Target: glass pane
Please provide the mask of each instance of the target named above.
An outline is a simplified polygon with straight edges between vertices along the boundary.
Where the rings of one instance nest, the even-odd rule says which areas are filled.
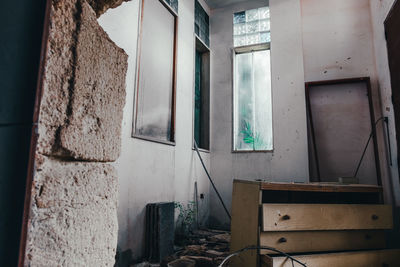
[[[245,11],[243,11],[241,12],[235,13],[234,16],[234,24],[241,23],[245,23],[246,21],[246,15]]]
[[[140,67],[136,113],[135,134],[142,136],[150,137],[166,141],[171,141],[171,124],[172,97],[173,83],[173,64],[174,60],[173,56],[174,46],[174,23],[175,19],[171,13],[158,1],[144,1],[143,21],[143,25],[140,61]]]
[[[197,144],[200,145],[201,143],[200,137],[201,133],[201,72],[202,60],[202,56],[201,52],[197,51],[196,50],[195,67],[195,109],[194,134],[194,138]]]
[[[271,42],[271,39],[270,32],[263,32],[265,33],[260,33],[260,43],[264,43]]]
[[[241,23],[239,24],[235,24],[234,27],[234,35],[239,35],[246,34],[246,25],[245,23]]]
[[[235,64],[234,105],[234,150],[273,150],[272,116],[271,82],[270,53],[269,49],[268,50],[242,54],[237,54],[235,58]]]
[[[259,44],[260,42],[260,37],[259,33],[255,33],[257,34],[248,34],[246,37],[246,45],[248,45]]]
[[[246,31],[247,34],[252,33],[260,32],[259,31],[259,22],[257,21],[253,21],[255,22],[246,23],[247,28]]]
[[[234,38],[234,45],[235,47],[248,45],[252,45],[270,42],[270,30],[269,7],[264,7],[262,8],[249,10],[241,12],[235,13],[234,16],[233,32]],[[247,37],[243,39],[242,35],[244,35]],[[237,36],[242,36],[238,39]]]
[[[247,10],[246,13],[246,22],[254,21],[259,19],[259,13],[258,9],[254,9],[250,10]]]
[[[259,25],[259,29],[262,33],[262,31],[270,31],[270,20],[268,19],[264,19],[266,20],[261,20],[259,23],[260,27]]]
[[[246,45],[246,35],[241,35],[243,36],[235,36],[234,39],[234,46],[237,47]]]
[[[272,150],[272,113],[271,84],[270,54],[270,50],[265,50],[263,51],[258,51],[253,54],[254,87],[255,101],[255,139],[254,146],[255,150]]]
[[[178,13],[178,0],[170,0],[170,5],[175,12]]]
[[[202,41],[207,45],[209,45],[209,17],[199,2],[196,0],[195,5],[195,32]]]
[[[236,55],[235,64],[235,105],[234,116],[235,120],[234,137],[235,150],[253,150],[253,134],[254,126],[253,122],[254,112],[254,97],[252,87],[252,53],[242,54]]]
[[[177,13],[178,13],[178,0],[163,0]]]
[[[269,7],[265,7],[257,9],[259,10],[259,19],[269,19],[270,17]]]

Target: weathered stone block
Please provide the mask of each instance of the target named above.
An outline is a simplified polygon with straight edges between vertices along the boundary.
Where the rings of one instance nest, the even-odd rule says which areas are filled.
[[[67,109],[69,102],[70,87],[73,81],[74,47],[76,42],[75,37],[75,33],[77,29],[76,17],[78,16],[77,1],[73,0],[59,1],[53,0],[51,3],[51,11],[48,34],[47,51],[45,57],[46,64],[43,74],[43,92],[39,114],[39,126],[38,151],[49,156],[59,149],[57,146],[56,137],[60,127],[65,124],[67,117]]]
[[[88,2],[92,7],[96,13],[97,17],[101,16],[104,13],[110,8],[114,8],[120,5],[125,1],[131,1],[129,0],[87,0]]]
[[[117,176],[115,170],[111,165],[103,163],[91,163],[63,162],[38,155],[32,195],[32,204],[28,228],[28,234],[25,266],[113,266],[116,251],[118,230],[117,219]]]
[[[96,14],[87,2],[83,0],[78,0],[57,1],[53,0],[50,32],[44,83],[44,89],[40,113],[38,152],[47,155],[54,155],[88,161],[115,161],[118,157],[120,152],[122,115],[125,102],[125,80],[127,68],[127,54],[113,42],[97,22]],[[63,35],[59,36],[58,31],[62,31]]]

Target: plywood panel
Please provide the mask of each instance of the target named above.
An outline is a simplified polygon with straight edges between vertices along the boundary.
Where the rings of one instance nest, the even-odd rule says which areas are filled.
[[[383,230],[363,230],[359,231],[315,231],[293,232],[262,232],[260,236],[260,246],[269,246],[288,253],[296,253],[315,252],[338,251],[368,249],[378,249],[385,248],[385,234]],[[261,250],[260,254],[272,254],[272,251]]]
[[[392,211],[391,205],[361,205],[339,204],[263,204],[263,231],[294,231],[317,230],[345,230],[368,229],[389,229],[393,228]]]
[[[320,254],[297,256],[295,258],[309,267],[382,267],[398,267],[400,264],[400,250],[382,250],[378,251],[372,251],[356,252],[340,253]],[[291,261],[285,257],[277,257],[271,258],[265,255],[262,266],[267,267],[300,267],[303,266],[295,262],[293,266]]]
[[[250,245],[258,246],[259,222],[259,215],[258,217],[260,200],[260,188],[259,184],[234,182],[233,186],[232,203],[231,243],[231,252],[236,251]],[[234,257],[230,266],[256,266],[257,262],[257,251],[251,250],[240,254],[238,257]]]
[[[372,185],[356,184],[351,184],[347,185],[336,183],[306,183],[308,184],[300,183],[290,183],[268,182],[262,182],[261,185],[261,189],[264,190],[290,191],[296,191],[319,192],[348,192],[371,193],[380,193],[383,191],[381,186]]]

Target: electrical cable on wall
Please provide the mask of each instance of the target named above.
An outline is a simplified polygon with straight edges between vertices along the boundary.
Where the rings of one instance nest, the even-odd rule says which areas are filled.
[[[205,171],[210,182],[218,197],[226,213],[230,220],[231,220],[231,216],[226,206],[213,181],[207,169],[199,152],[197,143],[198,142],[194,141],[194,146],[198,156]]]
[[[353,176],[355,178],[356,178],[358,173],[361,166],[361,164],[364,158],[368,147],[372,137],[373,137],[373,131],[372,129],[368,139],[363,151],[363,152],[359,161],[357,167]],[[387,123],[388,123],[388,118],[386,117],[381,117],[375,122],[375,126],[382,120]],[[389,143],[389,148],[390,146],[390,141]],[[390,152],[388,153],[392,154]],[[391,159],[391,154],[390,156]]]

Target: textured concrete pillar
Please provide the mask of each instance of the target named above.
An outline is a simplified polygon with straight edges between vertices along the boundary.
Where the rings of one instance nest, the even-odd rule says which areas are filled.
[[[122,113],[125,100],[125,80],[127,68],[127,54],[113,43],[97,22],[95,10],[84,0],[52,0],[48,40],[39,119],[39,135],[35,158],[35,164],[25,257],[25,266],[113,266],[117,243],[118,226],[117,221],[117,188],[118,181],[115,169],[105,162],[115,161],[120,154]]]

